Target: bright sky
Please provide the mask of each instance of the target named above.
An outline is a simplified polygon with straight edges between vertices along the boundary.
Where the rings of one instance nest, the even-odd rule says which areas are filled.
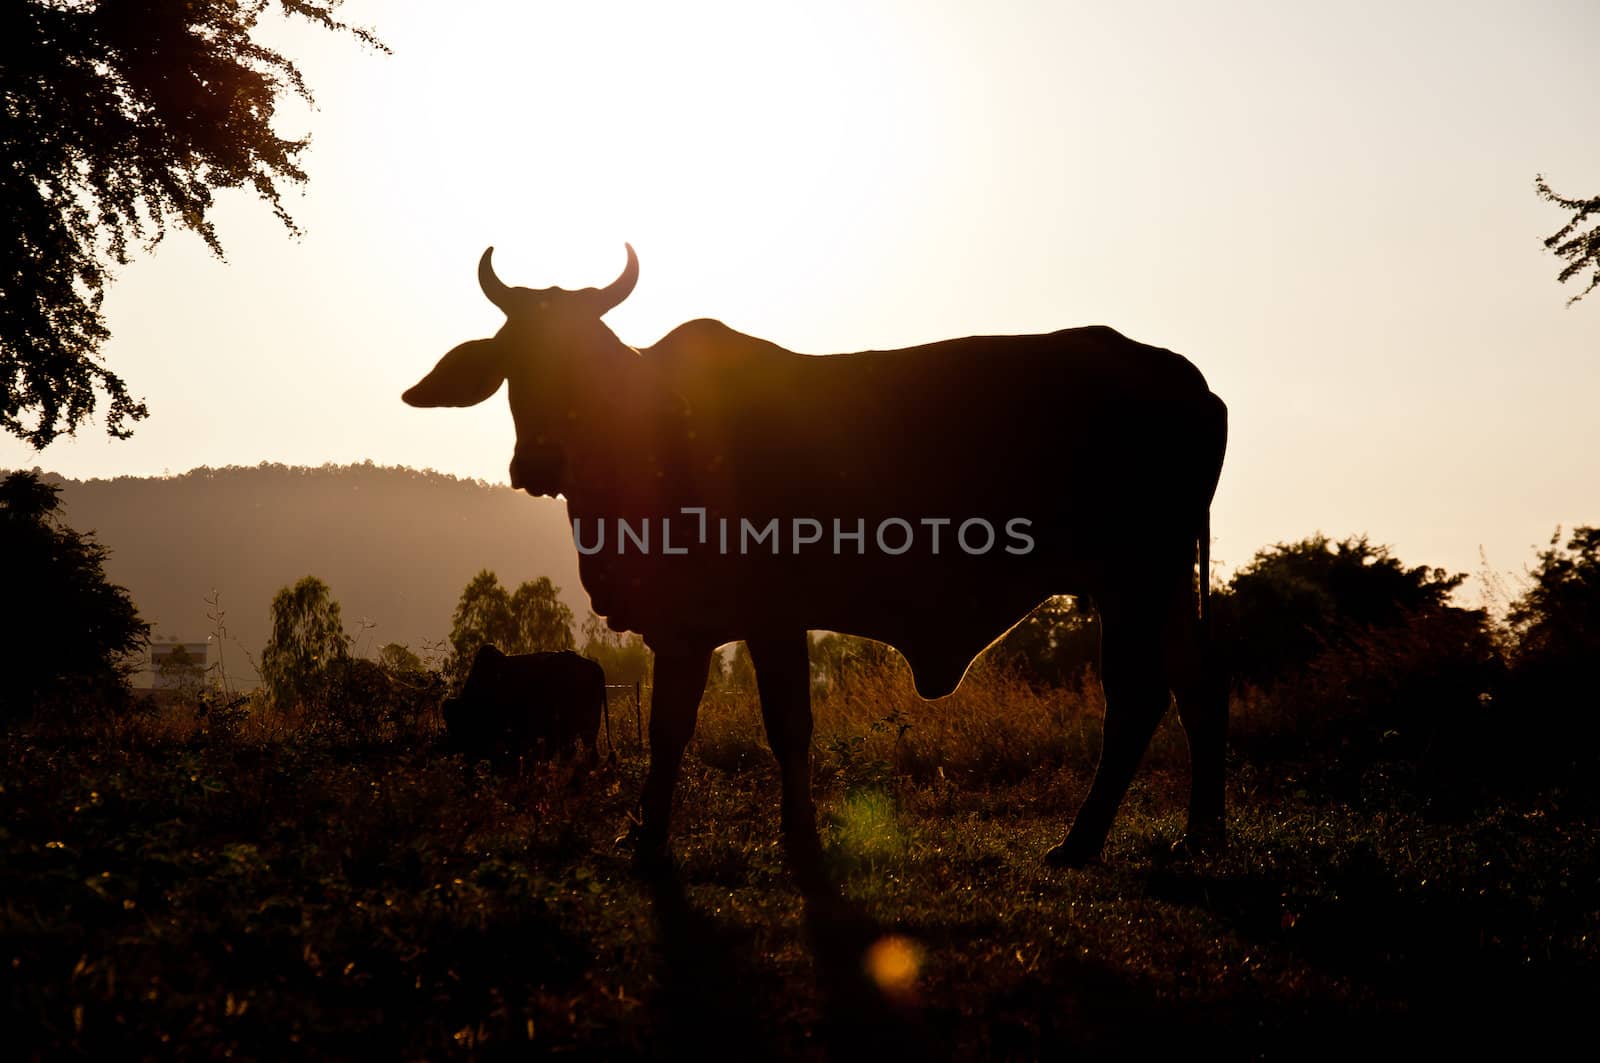
[[[123,272],[108,295],[108,360],[153,411],[129,442],[106,441],[98,423],[42,452],[0,440],[0,466],[42,467],[76,477],[176,473],[201,465],[378,461],[504,481],[514,435],[502,396],[469,411],[411,410],[398,398],[455,342],[492,333],[502,320],[475,286],[476,257],[493,243],[500,275],[515,285],[580,287],[610,281],[630,240],[643,262],[637,292],[607,319],[625,341],[645,346],[682,320],[707,315],[805,353],[899,346],[971,333],[1026,333],[1099,322],[1191,357],[1231,408],[1231,447],[1213,517],[1217,557],[1232,567],[1271,541],[1366,532],[1408,561],[1476,572],[1481,544],[1495,569],[1520,571],[1558,524],[1600,523],[1600,292],[1570,309],[1541,240],[1566,220],[1531,189],[1537,171],[1570,197],[1600,193],[1600,143],[1586,124],[1596,88],[1600,9],[1592,0],[1337,4],[920,0],[778,3],[351,0],[344,15],[376,29],[396,53],[388,59],[306,28],[276,32],[317,93],[318,110],[286,105],[283,131],[312,134],[306,192],[289,203],[308,236],[292,242],[261,204],[232,196],[217,214],[227,264],[183,233]]]

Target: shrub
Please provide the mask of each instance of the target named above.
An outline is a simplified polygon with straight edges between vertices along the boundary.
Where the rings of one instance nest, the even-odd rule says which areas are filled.
[[[445,689],[445,680],[439,673],[420,668],[407,669],[361,658],[343,657],[329,669],[322,725],[335,734],[363,741],[414,734],[433,724],[436,711]]]
[[[1344,631],[1336,641],[1327,642],[1300,672],[1265,687],[1246,687],[1237,700],[1232,730],[1236,744],[1247,753],[1292,754],[1365,766],[1380,758],[1410,763],[1437,779],[1461,780],[1490,764],[1502,738],[1493,697],[1505,670],[1483,612],[1447,607],[1418,610],[1392,623]]]

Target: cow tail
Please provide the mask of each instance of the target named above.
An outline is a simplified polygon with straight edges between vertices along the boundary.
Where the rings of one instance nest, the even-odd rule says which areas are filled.
[[[603,683],[600,690],[603,716],[604,718],[610,758],[614,763],[617,757],[617,750],[612,732],[609,708],[609,693],[607,688]]]
[[[1222,469],[1228,434],[1227,407],[1216,396],[1210,395],[1213,416],[1202,432],[1202,444],[1211,457],[1204,468],[1208,488],[1204,496],[1204,505],[1197,548],[1199,570],[1198,605],[1200,636],[1203,646],[1210,646],[1212,633],[1210,545],[1211,541],[1211,508]]]

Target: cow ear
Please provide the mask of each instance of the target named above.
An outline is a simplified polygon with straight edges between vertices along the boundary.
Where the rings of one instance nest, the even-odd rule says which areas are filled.
[[[479,339],[460,344],[445,355],[425,378],[402,395],[403,401],[415,407],[462,407],[475,405],[488,399],[498,390],[506,375],[502,345],[496,339]]]

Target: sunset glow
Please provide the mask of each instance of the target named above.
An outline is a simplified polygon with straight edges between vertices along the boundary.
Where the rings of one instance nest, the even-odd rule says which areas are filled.
[[[0,925],[10,1059],[1307,1059],[1416,1054],[1541,1059],[1594,1037],[1600,813],[1600,142],[1585,123],[1596,89],[1597,0],[998,0],[10,0],[0,11],[0,465]]]
[[[504,414],[487,407],[429,419],[400,405],[398,394],[453,344],[494,331],[502,319],[477,291],[472,269],[485,245],[510,283],[578,288],[614,277],[627,240],[640,251],[642,282],[607,320],[627,343],[649,344],[681,321],[707,315],[799,351],[818,353],[905,345],[958,334],[1035,332],[1097,322],[1193,358],[1234,411],[1230,459],[1215,510],[1216,558],[1233,566],[1266,541],[1359,531],[1450,568],[1517,568],[1557,524],[1595,518],[1574,484],[1598,478],[1594,300],[1569,309],[1541,241],[1561,220],[1531,193],[1535,171],[1578,190],[1600,180],[1600,158],[1558,101],[1585,98],[1593,5],[1406,5],[1317,14],[1274,6],[1008,4],[1000,15],[960,3],[504,5],[478,0],[444,21],[425,3],[348,3],[345,17],[376,26],[396,53],[386,59],[299,26],[282,33],[318,94],[318,110],[285,113],[313,136],[305,195],[288,203],[308,236],[292,243],[259,204],[226,200],[218,218],[228,264],[182,233],[124,270],[109,294],[110,358],[154,411],[129,443],[109,443],[89,428],[37,455],[15,441],[0,442],[0,462],[82,476],[176,472],[200,465],[378,460],[504,481],[512,434]],[[1578,463],[1555,477],[1547,455]]]

